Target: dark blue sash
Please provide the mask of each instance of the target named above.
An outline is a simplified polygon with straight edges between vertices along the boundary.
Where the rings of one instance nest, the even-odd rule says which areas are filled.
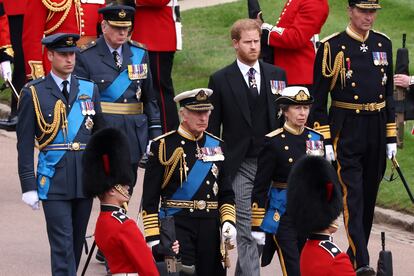
[[[173,200],[191,200],[202,184],[204,180],[211,168],[214,162],[203,162],[202,160],[198,159],[194,164],[187,177],[187,181],[183,182],[182,184],[172,196],[170,199]],[[219,145],[219,140],[213,138],[206,134],[206,139],[204,147],[215,147]],[[168,208],[167,211],[168,215],[172,215],[182,210],[183,209],[177,208]],[[161,208],[159,216],[161,218],[165,217],[165,209]]]
[[[51,184],[51,180],[55,173],[55,165],[59,162],[66,152],[66,150],[54,150],[52,151],[40,151],[38,156],[37,179],[38,194],[40,199],[47,199],[47,195]],[[68,130],[67,141],[64,141],[64,138],[62,130],[60,130],[51,144],[62,143],[69,143],[73,142],[84,120],[84,116],[82,114],[81,105],[81,101],[77,97],[67,118],[68,122]],[[92,99],[94,84],[89,81],[79,80],[79,91],[87,95]],[[76,94],[76,91],[72,92]]]
[[[127,90],[130,85],[132,81],[128,76],[128,69],[126,68],[121,72],[115,80],[114,79],[111,85],[110,85],[100,94],[101,98],[100,98],[102,102],[114,102],[123,95],[123,93]],[[146,50],[136,47],[130,46],[131,51],[133,54],[132,59],[131,57],[132,64],[140,64],[142,60]]]

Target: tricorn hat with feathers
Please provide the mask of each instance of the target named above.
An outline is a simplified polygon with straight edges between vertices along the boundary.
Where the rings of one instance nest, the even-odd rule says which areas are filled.
[[[307,236],[312,233],[328,229],[332,222],[339,216],[342,209],[342,196],[337,175],[332,165],[322,157],[314,156],[304,156],[296,162],[292,169],[288,179],[287,208],[287,212],[292,219],[299,234],[305,236]]]
[[[133,177],[131,168],[129,148],[127,139],[121,131],[114,128],[104,128],[93,135],[86,146],[82,161],[83,167],[83,181],[86,194],[92,197],[100,195],[107,191],[111,188],[118,184],[125,185],[132,185]]]

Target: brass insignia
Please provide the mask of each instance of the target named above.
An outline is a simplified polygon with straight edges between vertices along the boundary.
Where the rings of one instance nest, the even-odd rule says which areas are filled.
[[[94,125],[94,123],[92,119],[88,116],[86,119],[85,124],[86,129],[91,130],[92,130],[92,129]]]
[[[295,95],[295,100],[300,101],[304,101],[309,100],[309,96],[306,94],[304,90],[300,90],[298,93],[298,94]]]
[[[213,163],[211,170],[211,171],[213,174],[215,178],[218,178],[219,171],[218,167],[214,164]]]
[[[40,181],[40,185],[43,187],[45,185],[46,181],[46,177],[44,176],[43,175]]]
[[[276,210],[273,217],[273,220],[277,222],[280,220],[280,215],[278,211]]]
[[[216,181],[213,185],[213,192],[216,197],[219,191],[219,188],[217,183]]]
[[[207,100],[208,97],[205,91],[204,90],[200,90],[196,96],[196,100],[199,101],[203,101]]]
[[[91,99],[91,97],[90,96],[85,94],[80,94],[82,95],[78,96],[79,101],[80,100],[84,100]]]
[[[119,18],[125,18],[126,16],[126,12],[123,10],[121,10],[118,14]]]
[[[142,86],[138,86],[136,93],[136,97],[139,102],[142,94],[141,87]]]
[[[66,43],[67,46],[72,46],[74,44],[73,37],[68,37]]]

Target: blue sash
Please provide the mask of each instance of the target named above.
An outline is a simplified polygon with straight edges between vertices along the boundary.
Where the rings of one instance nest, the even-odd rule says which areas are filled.
[[[121,97],[131,84],[132,80],[129,79],[128,74],[128,69],[126,68],[121,72],[115,80],[113,80],[112,84],[108,86],[105,90],[101,92],[100,96],[101,102],[114,102],[120,97]],[[132,64],[140,64],[145,53],[145,50],[137,47],[129,46],[133,54],[132,59],[131,57]]]
[[[287,194],[287,189],[271,188],[269,192],[270,203],[264,218],[260,227],[264,231],[268,233],[276,234],[279,224],[281,218],[284,214],[286,210]]]
[[[194,164],[187,177],[187,181],[183,182],[182,184],[172,196],[170,199],[173,200],[191,200],[202,184],[204,180],[211,168],[214,162],[204,162],[198,158]],[[206,139],[204,147],[215,147],[219,145],[219,141],[213,138],[206,134]],[[172,215],[182,210],[181,208],[167,208],[167,215]],[[159,215],[161,219],[166,216],[165,208],[161,207]]]
[[[55,173],[55,165],[59,162],[66,152],[66,150],[58,150],[54,151],[40,151],[38,156],[37,177],[37,183],[39,198],[43,200],[47,199],[47,195],[51,184],[51,180]],[[84,116],[82,114],[81,105],[81,101],[77,98],[73,104],[70,112],[67,118],[68,122],[68,130],[67,141],[64,141],[64,137],[61,129],[52,142],[52,144],[59,143],[68,143],[73,142],[84,120]],[[79,91],[87,95],[92,99],[94,84],[90,81],[79,80]],[[72,92],[76,94],[76,91]]]

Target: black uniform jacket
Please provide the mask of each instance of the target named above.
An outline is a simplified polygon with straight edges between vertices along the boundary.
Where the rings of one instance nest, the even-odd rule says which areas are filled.
[[[197,144],[201,149],[205,143],[206,135],[219,142],[218,144],[224,154],[224,143],[217,138],[206,132],[196,141],[191,137],[176,131],[172,131],[155,139],[151,146],[150,155],[146,167],[143,190],[143,218],[145,234],[147,240],[152,240],[159,239],[158,216],[160,198],[164,201],[169,200],[176,191],[183,185],[189,185],[188,183],[184,183],[185,177],[183,170],[188,167],[187,173],[189,174],[193,167],[197,159]],[[218,202],[218,207],[208,210],[208,207],[201,210],[196,208],[184,208],[173,215],[204,218],[219,217],[219,211],[222,222],[227,221],[235,223],[234,194],[228,177],[224,169],[223,161],[213,161],[212,167],[208,172],[205,178],[201,179],[202,183],[192,198],[186,199],[190,201],[197,200],[203,200],[207,202]],[[178,148],[183,148],[186,165],[181,166],[179,160],[177,166],[172,173],[171,178],[162,190],[162,183],[166,176],[166,166],[162,165],[160,161],[160,149],[163,161],[170,159]]]
[[[311,111],[310,126],[323,134],[327,143],[332,143],[334,138],[338,135],[347,116],[368,116],[386,112],[386,127],[387,143],[392,143],[396,141],[395,110],[393,96],[393,70],[392,47],[390,39],[383,34],[371,30],[365,38],[360,37],[348,27],[344,32],[334,34],[322,40],[322,43],[318,50],[314,66],[314,83],[311,93],[315,100]],[[352,109],[335,106],[334,101],[353,105]],[[328,114],[327,106],[329,93],[331,97],[331,107]],[[338,71],[336,82],[334,75],[335,62]],[[385,107],[375,108],[381,105],[385,102]]]

